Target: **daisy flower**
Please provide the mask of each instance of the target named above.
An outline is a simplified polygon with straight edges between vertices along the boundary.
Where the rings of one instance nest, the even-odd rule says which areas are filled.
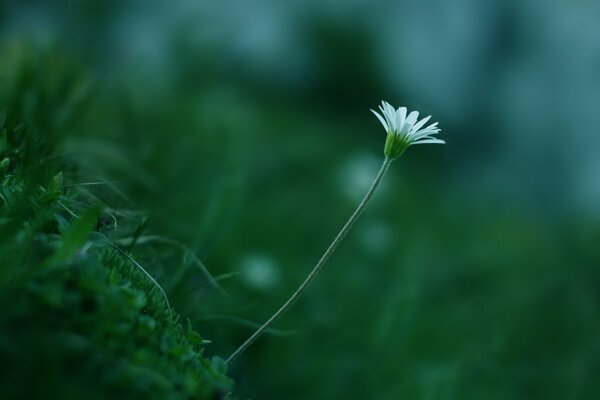
[[[387,135],[384,151],[386,157],[392,160],[397,158],[410,146],[416,144],[444,144],[444,141],[433,137],[442,130],[436,126],[439,124],[436,122],[425,127],[423,126],[431,119],[430,115],[418,121],[419,112],[413,111],[407,115],[407,107],[401,107],[395,109],[388,102],[383,101],[379,107],[381,114],[373,110],[371,110],[385,128]]]
[[[442,144],[446,142],[434,137],[440,130],[437,122],[425,127],[431,116],[418,121],[418,112],[414,111],[407,115],[407,108],[401,107],[396,110],[383,100],[380,108],[381,114],[371,110],[375,114],[386,130],[387,136],[384,150],[385,158],[380,169],[367,192],[353,213],[302,283],[284,304],[224,361],[227,366],[234,361],[281,317],[285,314],[304,292],[327,262],[338,246],[359,219],[393,161],[397,158],[410,146],[414,144],[437,143]]]

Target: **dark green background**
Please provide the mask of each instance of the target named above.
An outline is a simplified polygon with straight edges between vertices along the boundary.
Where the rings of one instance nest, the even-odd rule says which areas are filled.
[[[600,4],[593,1],[350,1],[68,1],[61,2],[17,1],[0,3],[1,70],[17,69],[24,58],[38,61],[38,78],[50,84],[65,72],[61,59],[83,69],[82,90],[90,95],[76,125],[69,127],[65,151],[83,159],[91,178],[113,181],[132,201],[114,204],[116,208],[141,208],[150,216],[145,234],[171,238],[193,249],[229,295],[213,290],[202,273],[190,269],[183,280],[170,279],[179,271],[162,268],[181,255],[168,246],[155,253],[142,251],[137,256],[154,266],[154,275],[167,287],[171,301],[211,343],[206,353],[227,357],[252,331],[249,325],[264,321],[296,288],[356,206],[382,161],[385,132],[368,110],[384,100],[418,110],[440,122],[446,146],[414,146],[394,165],[364,216],[301,301],[275,327],[280,330],[262,338],[230,368],[239,398],[275,399],[592,399],[600,397],[600,293],[600,156],[600,23]]]

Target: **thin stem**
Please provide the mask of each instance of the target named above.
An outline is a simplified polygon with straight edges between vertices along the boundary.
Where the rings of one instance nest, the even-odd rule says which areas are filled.
[[[392,160],[386,157],[379,171],[367,193],[357,208],[330,245],[309,274],[304,281],[287,301],[259,328],[241,345],[237,349],[234,353],[232,353],[226,361],[227,365],[232,362],[253,343],[275,322],[295,303],[314,279],[318,273],[324,266],[330,257],[361,215],[391,164]]]

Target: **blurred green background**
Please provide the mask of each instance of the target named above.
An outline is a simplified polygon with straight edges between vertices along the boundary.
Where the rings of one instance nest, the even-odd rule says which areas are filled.
[[[382,100],[416,109],[440,122],[445,146],[414,146],[395,164],[363,217],[314,285],[284,318],[230,368],[239,399],[600,399],[600,161],[600,3],[591,0],[546,2],[529,0],[285,1],[204,1],[112,0],[47,2],[21,0],[0,2],[0,68],[19,68],[24,58],[37,65],[37,78],[49,85],[63,72],[61,59],[80,66],[90,95],[77,124],[69,127],[65,151],[83,158],[90,177],[114,182],[130,200],[115,204],[115,208],[141,208],[149,214],[145,234],[176,241],[194,250],[227,294],[214,289],[199,270],[188,269],[184,280],[170,278],[179,272],[160,267],[181,254],[166,245],[160,252],[137,255],[154,266],[154,276],[167,287],[172,304],[211,342],[207,353],[226,357],[293,292],[354,209],[380,166],[385,135],[378,121],[368,112]]]

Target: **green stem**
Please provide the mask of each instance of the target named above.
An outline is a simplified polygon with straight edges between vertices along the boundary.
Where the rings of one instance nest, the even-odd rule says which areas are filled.
[[[366,207],[368,203],[382,179],[391,164],[392,160],[386,157],[379,171],[367,193],[357,208],[330,245],[309,274],[304,281],[287,301],[261,326],[241,345],[237,349],[234,353],[232,353],[226,361],[227,365],[232,362],[253,343],[275,322],[293,305],[304,292],[319,272],[358,219]]]

